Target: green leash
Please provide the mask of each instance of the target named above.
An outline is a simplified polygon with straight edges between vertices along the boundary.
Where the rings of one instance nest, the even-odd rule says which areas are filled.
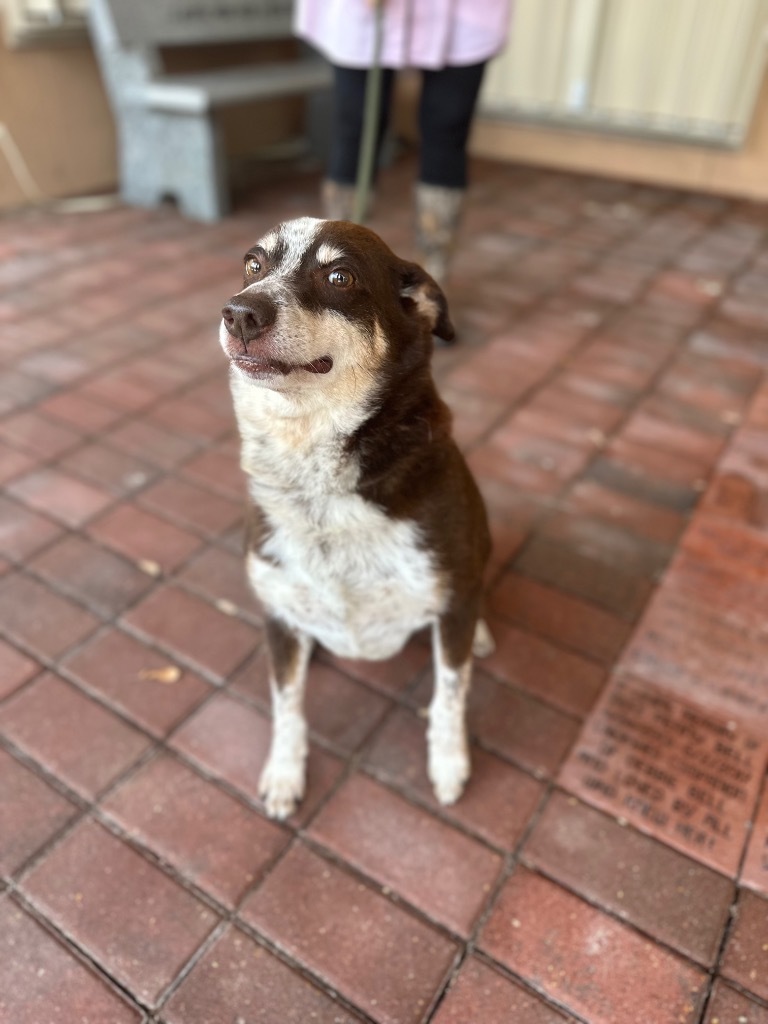
[[[384,0],[375,0],[374,45],[373,61],[367,75],[364,103],[363,126],[360,149],[353,210],[353,222],[360,224],[364,222],[372,185],[378,131],[382,76],[381,57],[383,34]]]

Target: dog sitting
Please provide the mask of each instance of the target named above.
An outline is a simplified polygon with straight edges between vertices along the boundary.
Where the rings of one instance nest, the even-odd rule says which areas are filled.
[[[302,696],[314,641],[342,658],[379,660],[394,656],[417,630],[431,626],[436,676],[428,727],[428,773],[438,800],[447,805],[459,798],[471,770],[464,717],[473,655],[489,654],[493,643],[481,615],[482,577],[491,547],[486,515],[480,493],[451,435],[451,414],[435,390],[430,368],[433,333],[446,341],[453,338],[445,297],[433,279],[418,265],[398,258],[375,233],[351,223],[303,218],[278,225],[245,254],[243,288],[223,307],[219,341],[230,362],[232,395],[242,442],[241,466],[247,475],[250,508],[246,574],[264,609],[273,711],[271,749],[259,783],[268,816],[285,819],[303,797],[308,746]]]

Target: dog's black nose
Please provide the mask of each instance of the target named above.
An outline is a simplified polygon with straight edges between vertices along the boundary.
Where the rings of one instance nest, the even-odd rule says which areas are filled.
[[[229,333],[247,343],[255,339],[276,321],[277,309],[274,303],[265,297],[254,298],[247,302],[242,296],[222,307],[222,317]]]

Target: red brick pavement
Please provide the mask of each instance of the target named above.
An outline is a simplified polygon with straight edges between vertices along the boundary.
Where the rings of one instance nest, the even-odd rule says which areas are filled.
[[[463,445],[487,499],[496,543],[488,604],[499,650],[477,670],[471,710],[475,773],[463,799],[451,809],[437,807],[425,778],[423,707],[430,693],[428,649],[417,640],[389,664],[373,665],[317,656],[309,687],[310,785],[303,807],[286,825],[266,821],[255,785],[268,740],[268,705],[258,614],[244,584],[240,554],[241,484],[225,368],[215,337],[218,308],[238,284],[240,254],[274,220],[317,211],[315,178],[266,183],[249,206],[216,227],[190,224],[171,211],[35,212],[7,217],[0,230],[0,730],[0,1021],[198,1024],[332,1022],[477,1024],[731,1024],[768,1021],[768,293],[768,207],[482,162],[477,165],[450,293],[462,343],[436,352],[435,368]],[[411,249],[409,161],[385,173],[373,227],[406,256]]]

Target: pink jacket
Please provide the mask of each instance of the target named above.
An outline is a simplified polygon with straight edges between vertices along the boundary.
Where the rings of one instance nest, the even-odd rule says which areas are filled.
[[[511,0],[384,0],[384,32],[382,65],[391,68],[410,67],[428,69],[479,63],[497,54],[506,42]],[[310,43],[333,63],[345,67],[365,68],[371,63],[374,45],[374,14],[369,0],[297,0],[294,23],[296,34]]]

